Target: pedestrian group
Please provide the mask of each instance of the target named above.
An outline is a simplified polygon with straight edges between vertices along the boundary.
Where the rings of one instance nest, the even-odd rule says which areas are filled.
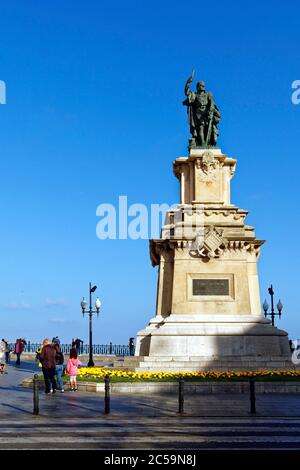
[[[65,372],[69,377],[69,390],[74,392],[78,390],[77,383],[78,368],[81,364],[78,358],[76,347],[71,347],[69,357],[66,363],[66,368],[64,365],[64,356],[61,350],[60,341],[56,336],[52,341],[48,338],[44,340],[41,348],[37,352],[37,358],[42,368],[45,384],[45,394],[52,394],[57,391],[64,392],[64,385],[62,377]]]

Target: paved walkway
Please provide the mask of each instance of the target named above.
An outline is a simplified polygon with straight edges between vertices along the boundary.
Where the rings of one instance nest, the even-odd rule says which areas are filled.
[[[38,417],[30,420],[3,420],[1,424],[0,445],[1,449],[117,449],[163,449],[172,450],[189,449],[194,450],[211,449],[300,449],[300,420],[260,418],[204,418],[168,417],[152,418],[148,417],[120,419],[109,418],[91,419],[48,419]]]
[[[20,387],[21,381],[38,370],[35,363],[25,363],[18,368],[10,366],[7,375],[0,375],[0,448],[72,448],[76,443],[76,448],[119,449],[142,448],[156,449],[237,448],[300,448],[300,395],[257,395],[257,416],[251,417],[249,413],[249,394],[230,395],[191,395],[185,397],[185,415],[181,416],[177,415],[177,396],[155,395],[150,396],[121,394],[111,396],[111,414],[107,416],[103,411],[104,404],[103,393],[69,392],[46,396],[40,391],[40,414],[37,418],[32,415],[32,390]]]
[[[21,386],[21,380],[39,371],[36,363],[26,362],[18,368],[12,365],[8,369],[8,375],[0,375],[0,419],[7,418],[16,418],[20,419],[32,417],[33,401],[32,390]],[[97,393],[79,392],[66,392],[62,395],[59,391],[54,395],[45,395],[40,390],[40,416],[61,417],[95,418],[103,415],[104,403],[104,392]],[[176,394],[169,395],[161,394],[150,395],[114,393],[111,397],[111,415],[125,418],[129,416],[175,416],[178,409],[178,399]],[[222,417],[250,417],[249,411],[250,407],[249,394],[231,394],[227,394],[185,395],[184,407],[185,415],[205,417],[215,416]],[[300,394],[256,394],[256,400],[257,416],[278,417],[300,417]]]

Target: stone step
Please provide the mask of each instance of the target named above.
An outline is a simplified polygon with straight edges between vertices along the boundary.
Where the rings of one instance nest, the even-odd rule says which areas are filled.
[[[219,366],[209,367],[200,365],[198,366],[177,366],[175,365],[171,366],[163,365],[158,367],[152,366],[141,366],[134,368],[134,372],[196,372],[213,370],[216,371],[235,371],[250,370],[255,371],[259,370],[264,369],[278,370],[279,368],[269,365],[264,366],[266,367],[259,367],[255,365],[247,367],[246,369],[240,366],[233,365],[229,365],[225,366]],[[281,365],[280,369],[287,370],[291,368],[287,365]]]
[[[245,356],[241,357],[235,356],[212,357],[200,356],[135,356],[131,357],[126,357],[122,360],[115,360],[112,367],[126,371],[141,371],[139,372],[162,371],[179,372],[216,370],[221,371],[231,370],[238,371],[244,370],[279,369],[299,369],[299,366],[296,366],[291,362],[290,357],[282,356],[273,356],[257,357]]]
[[[128,364],[145,363],[144,362],[143,360],[136,359],[138,360],[126,360],[125,358],[124,363],[125,364],[127,365]]]
[[[172,361],[150,360],[142,362],[136,362],[144,366],[149,366],[160,365],[162,366],[167,365],[174,366],[172,365],[192,366],[203,365],[207,365],[211,367],[216,366],[222,366],[227,365],[238,366],[253,365],[253,364],[261,366],[264,365],[271,365],[276,366],[285,365],[296,366],[290,361],[281,360],[281,361],[268,360],[262,361],[257,361],[253,359],[249,361],[234,361],[230,360],[216,361],[203,360],[193,361],[183,361],[179,360],[175,361],[175,360]]]
[[[179,361],[177,362],[152,362],[142,363],[138,365],[141,367],[207,367],[213,369],[216,367],[257,367],[255,368],[268,367],[276,368],[285,367],[291,367],[291,364],[288,362],[261,362],[257,363],[253,361],[254,362],[246,362],[248,363],[242,362],[241,363],[235,362],[225,362],[221,363],[213,362],[183,362]]]
[[[230,364],[220,366],[216,365],[213,366],[209,365],[189,365],[184,366],[168,365],[159,365],[155,364],[157,365],[149,366],[141,365],[129,367],[120,367],[117,369],[126,372],[167,372],[165,371],[174,372],[186,372],[193,371],[191,372],[208,371],[243,371],[248,370],[252,371],[265,370],[290,370],[292,369],[289,364],[278,366],[264,364],[248,365],[249,366],[241,365],[234,365]]]
[[[236,362],[240,363],[247,362],[255,360],[255,362],[285,362],[283,361],[291,362],[290,357],[274,356],[257,357],[245,356],[242,357],[232,356],[213,357],[213,356],[208,357],[204,356],[145,356],[142,361],[146,363],[149,362],[185,362],[205,362],[209,363],[224,362],[229,362],[233,363]]]
[[[122,358],[118,358],[113,361],[116,362],[122,362],[131,363],[142,362],[144,361],[144,357],[142,356],[126,356]]]

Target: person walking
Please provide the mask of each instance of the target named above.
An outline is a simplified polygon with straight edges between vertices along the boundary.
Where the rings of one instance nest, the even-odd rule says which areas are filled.
[[[134,354],[134,348],[135,350],[134,342],[134,338],[132,337],[130,337],[129,342],[129,346],[130,356],[133,356]]]
[[[81,363],[78,359],[78,357],[77,352],[75,348],[70,349],[70,356],[67,362],[66,367],[66,371],[68,375],[70,378],[70,391],[78,391],[77,384],[78,366],[82,364]]]
[[[55,343],[54,344],[54,349],[56,353],[55,356],[56,367],[55,368],[55,372],[57,380],[58,390],[62,393],[64,393],[64,386],[62,378],[62,376],[64,369],[64,356],[62,352],[59,344]]]
[[[45,394],[55,393],[57,388],[57,384],[55,379],[56,359],[55,361],[56,352],[51,343],[51,339],[45,339],[43,342],[42,350],[40,354],[40,359],[42,366],[42,370],[44,378],[45,384]]]
[[[42,350],[43,345],[39,346],[36,350],[36,355],[35,359],[38,363],[38,367],[42,367],[41,359],[40,357]]]
[[[3,344],[4,342],[5,350],[5,362],[7,365],[10,361],[10,351],[11,353],[9,341],[7,340],[2,339]]]
[[[21,358],[21,354],[22,354],[24,348],[24,344],[22,340],[21,339],[17,339],[15,345],[14,352],[16,355],[16,366],[19,366],[21,362],[20,363]]]
[[[5,343],[6,344],[5,351],[5,355],[6,363],[10,363],[10,357],[11,349],[9,340],[6,340]]]
[[[5,343],[2,339],[0,342],[0,372],[1,374],[5,373]]]

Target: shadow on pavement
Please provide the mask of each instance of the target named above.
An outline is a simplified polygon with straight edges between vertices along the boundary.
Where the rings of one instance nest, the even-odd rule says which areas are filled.
[[[5,403],[1,403],[0,406],[1,406],[24,413],[31,415],[32,415],[32,412],[27,410],[23,408],[18,407]]]
[[[22,364],[18,366],[14,364],[7,364],[10,366],[9,369],[10,370],[18,371],[23,372],[33,373],[37,373],[42,370],[39,368],[37,363],[35,362],[23,362],[25,363],[20,363]]]

